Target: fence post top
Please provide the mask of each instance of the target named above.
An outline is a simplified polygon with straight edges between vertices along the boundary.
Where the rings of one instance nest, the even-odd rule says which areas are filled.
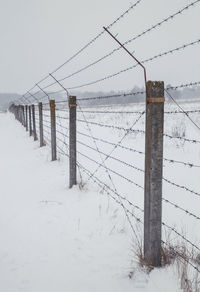
[[[147,86],[150,87],[159,87],[164,86],[164,81],[154,81],[148,80],[147,82]]]
[[[76,96],[69,96],[69,101],[72,102],[76,101]]]
[[[49,100],[50,107],[55,108],[55,100],[51,99],[52,100]]]
[[[69,107],[76,107],[77,106],[76,101],[76,96],[69,96]]]
[[[147,91],[147,102],[150,103],[154,103],[163,102],[165,101],[164,94],[164,82],[162,81],[147,81],[146,85]]]

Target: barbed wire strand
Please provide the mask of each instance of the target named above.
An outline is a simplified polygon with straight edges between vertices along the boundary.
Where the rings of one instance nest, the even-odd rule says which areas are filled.
[[[186,116],[199,131],[200,129],[200,128],[193,120],[188,114],[179,104],[173,97],[172,94],[170,94],[165,88],[165,91],[172,100],[178,107]]]
[[[167,17],[163,20],[148,28],[141,33],[140,33],[132,38],[123,43],[123,45],[125,45],[129,44],[137,39],[154,30],[157,28],[160,28],[162,25],[163,24],[169,21],[174,19],[176,16],[181,15],[182,12],[189,9],[189,8],[193,6],[199,2],[199,0],[197,1],[195,1],[187,5],[180,10],[179,10]],[[91,63],[72,73],[68,75],[63,78],[59,79],[59,81],[63,81],[86,70],[91,67],[95,65],[113,55],[113,54],[123,48],[120,46],[111,51],[105,55],[99,58]]]
[[[75,86],[67,87],[68,90],[76,89],[96,84],[101,82],[112,78],[117,76],[121,74],[129,71],[137,67],[138,65],[139,64],[135,64],[135,65],[128,67],[115,73],[108,75],[96,80],[89,82],[81,84]],[[142,65],[143,64],[150,62],[154,60],[162,57],[173,53],[177,51],[183,50],[189,47],[200,43],[200,39],[199,38],[198,40],[188,43],[170,50],[164,52],[153,56],[147,59],[141,61]]]
[[[137,124],[144,114],[144,112],[142,112],[139,116],[134,122],[131,127],[130,127],[128,131],[125,132],[125,133],[115,146],[113,147],[112,151],[110,151],[106,158],[103,160],[107,161],[105,160],[109,159],[109,155],[112,155],[113,153],[117,148],[123,141],[129,133],[129,130],[133,130],[132,128]],[[94,174],[98,171],[101,166],[102,165],[98,166],[94,172]]]
[[[137,210],[142,211],[140,212],[144,212],[144,210],[140,207],[139,206],[134,204],[127,199],[127,198],[123,196],[118,193],[117,195],[116,192],[116,191],[109,187],[106,183],[102,182],[99,178],[94,175],[93,177],[92,175],[92,180],[94,179],[102,185],[99,185],[101,189],[101,191],[105,191],[105,189],[107,189],[114,194],[118,196],[123,200],[127,202],[130,206]],[[92,173],[87,169],[82,166],[86,172],[89,177]],[[136,220],[140,222],[140,219],[139,218],[135,218],[138,219]],[[113,197],[111,198],[115,199],[117,198]],[[119,202],[120,204],[121,206],[121,202]],[[80,164],[79,161],[78,164]],[[102,187],[103,185],[103,189]]]
[[[162,199],[165,203],[169,204],[175,208],[178,209],[183,212],[187,214],[186,215],[192,216],[194,218],[198,220],[200,220],[200,217],[196,215],[190,211],[185,209],[177,204],[174,203],[164,197],[162,197]],[[122,197],[122,199],[127,201],[130,205],[132,205],[136,208],[143,212],[143,211],[144,210],[139,207],[135,205],[124,197]],[[61,134],[65,136],[65,134],[60,132]],[[65,142],[64,141],[65,145],[69,145]],[[47,131],[47,132],[49,135],[51,134]],[[108,186],[106,187],[110,189],[111,190],[113,190],[108,187]],[[143,188],[142,186],[139,187]],[[141,169],[140,171],[142,171]]]
[[[189,211],[185,209],[177,204],[174,203],[167,199],[163,197],[162,199],[165,203],[169,204],[175,208],[180,210],[181,211],[182,211],[188,215],[195,218],[196,220],[200,220],[200,217]]]
[[[53,74],[57,72],[59,70],[64,66],[70,62],[83,52],[86,49],[95,42],[103,35],[105,31],[103,30],[99,33],[87,43],[73,55],[63,63],[60,65],[50,73]],[[118,22],[133,9],[143,0],[138,0],[133,4],[118,17],[110,24],[106,27],[109,28],[110,28]],[[39,84],[48,79],[49,77],[49,75],[47,75],[39,81],[38,82],[37,84]],[[31,90],[35,88],[35,86],[31,89],[29,90]]]
[[[200,250],[200,248],[196,245],[193,243],[183,235],[179,232],[173,227],[172,227],[167,224],[163,222],[162,221],[162,225],[166,227],[172,231],[177,235],[182,238],[182,239],[188,243],[194,248],[196,248],[199,252]]]
[[[111,183],[116,193],[118,193],[117,190],[117,189],[114,183],[110,174],[110,170],[111,171],[106,165],[105,161],[102,156],[99,150],[98,146],[96,142],[97,141],[93,139],[93,141],[95,145],[97,152],[98,152],[102,162],[103,166],[106,170],[106,172]],[[132,224],[128,214],[122,202],[121,203],[122,207],[125,213],[125,215],[127,219],[138,243],[139,245],[139,240],[136,232]],[[92,138],[93,136],[93,134],[91,129],[88,123],[87,124],[87,125],[89,132],[91,136]],[[85,117],[84,113],[82,113],[85,120],[87,122],[86,118]],[[82,109],[78,103],[78,106],[81,111]],[[119,196],[119,200],[121,201],[121,199]],[[79,153],[80,155],[80,152]]]
[[[186,192],[190,192],[190,193],[195,195],[199,197],[200,197],[200,193],[196,192],[197,191],[192,190],[189,188],[183,185],[179,185],[178,183],[173,182],[170,180],[164,177],[163,176],[163,180],[169,184],[181,189],[185,190]]]
[[[163,243],[168,246],[171,250],[173,250],[174,253],[185,262],[186,262],[199,273],[200,273],[200,271],[193,263],[192,264],[190,260],[181,254],[181,253],[174,249],[175,248],[171,245],[162,240],[162,244]]]

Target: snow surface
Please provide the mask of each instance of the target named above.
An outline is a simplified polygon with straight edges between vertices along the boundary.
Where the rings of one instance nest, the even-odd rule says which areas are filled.
[[[176,292],[181,291],[177,273],[174,266],[167,267],[162,269],[156,269],[148,275],[138,268],[133,248],[134,243],[130,227],[121,207],[100,191],[90,180],[82,191],[78,186],[69,191],[68,186],[68,159],[62,156],[57,162],[51,162],[49,147],[39,148],[39,143],[32,140],[21,125],[17,122],[11,114],[0,114],[0,131],[1,135],[0,152],[1,201],[0,208],[0,228],[1,232],[0,251],[0,291],[7,292],[88,292],[92,291],[117,292],[166,292],[171,291]],[[197,229],[194,221],[189,222],[188,231],[193,239]],[[165,207],[164,218],[174,222],[175,214],[172,208],[168,214]],[[184,155],[185,160],[192,157],[193,153],[186,148]],[[176,221],[181,227],[184,221],[182,212]],[[135,201],[142,206],[142,200],[134,194]],[[167,154],[173,153],[174,149],[168,145]],[[131,163],[130,156],[123,154],[123,158]],[[140,149],[141,143],[136,141],[134,147]],[[169,172],[173,177],[173,171],[178,175],[177,170],[172,168]],[[124,188],[128,194],[131,189],[131,185]],[[118,182],[117,188],[121,190],[122,182]],[[195,208],[196,202],[192,204],[190,199],[189,204]],[[179,191],[177,200],[182,196]],[[139,160],[135,160],[138,164],[143,162]],[[121,121],[113,120],[120,125]],[[184,179],[179,174],[179,180]],[[187,206],[188,202],[181,201]],[[195,229],[190,230],[191,224]],[[109,136],[112,140],[110,129]],[[130,141],[125,141],[128,146]],[[140,180],[139,176],[134,178]],[[115,183],[120,180],[116,178]],[[133,277],[129,278],[131,272]]]

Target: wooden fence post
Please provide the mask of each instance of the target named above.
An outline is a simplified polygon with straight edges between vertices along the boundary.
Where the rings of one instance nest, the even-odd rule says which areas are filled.
[[[35,105],[32,105],[32,117],[33,127],[33,131],[34,141],[38,140],[36,130],[35,115]]]
[[[32,127],[31,114],[31,105],[28,106],[29,114],[29,135],[32,136]]]
[[[57,159],[57,155],[56,142],[56,121],[55,104],[55,100],[50,100],[50,108],[51,124],[51,147],[52,157],[52,161],[58,160]]]
[[[43,126],[43,109],[42,102],[39,102],[38,106],[39,114],[39,123],[40,139],[40,147],[46,146],[45,145],[44,141]]]
[[[76,166],[77,168],[76,161],[76,105],[76,96],[70,96],[69,99],[69,169],[69,188],[72,188],[74,184],[75,186],[77,183],[77,179]]]
[[[28,131],[28,107],[26,104],[25,109],[25,121],[26,127],[26,131]]]
[[[145,150],[145,183],[144,206],[144,256],[147,263],[155,267],[161,266],[161,245],[162,223],[162,182],[163,160],[163,140],[164,118],[164,82],[159,82],[147,81],[147,93],[146,116],[146,127]]]

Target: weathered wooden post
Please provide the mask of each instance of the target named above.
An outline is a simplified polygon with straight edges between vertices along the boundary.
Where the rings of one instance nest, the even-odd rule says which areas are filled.
[[[69,176],[69,187],[72,188],[74,184],[75,186],[77,183],[77,179],[76,166],[77,168],[76,161],[76,106],[77,108],[76,101],[76,96],[70,96],[69,99]]]
[[[31,114],[31,105],[28,106],[29,114],[29,135],[32,136],[32,127]]]
[[[35,115],[35,105],[32,105],[32,117],[33,127],[33,131],[34,141],[38,140],[36,130]]]
[[[50,108],[51,124],[51,147],[52,157],[52,161],[58,160],[57,159],[57,155],[56,142],[56,121],[55,104],[55,100],[50,100]]]
[[[44,141],[43,126],[43,108],[42,103],[41,101],[38,105],[39,115],[39,123],[40,139],[40,147],[46,146],[45,145]]]
[[[28,131],[28,107],[26,104],[25,109],[25,119],[26,127],[26,131]]]
[[[157,267],[161,266],[161,244],[162,222],[162,182],[163,160],[163,140],[164,118],[164,82],[159,82],[147,81],[147,92],[146,115],[146,127],[145,150],[145,183],[144,206],[144,256],[147,263],[152,266]]]

